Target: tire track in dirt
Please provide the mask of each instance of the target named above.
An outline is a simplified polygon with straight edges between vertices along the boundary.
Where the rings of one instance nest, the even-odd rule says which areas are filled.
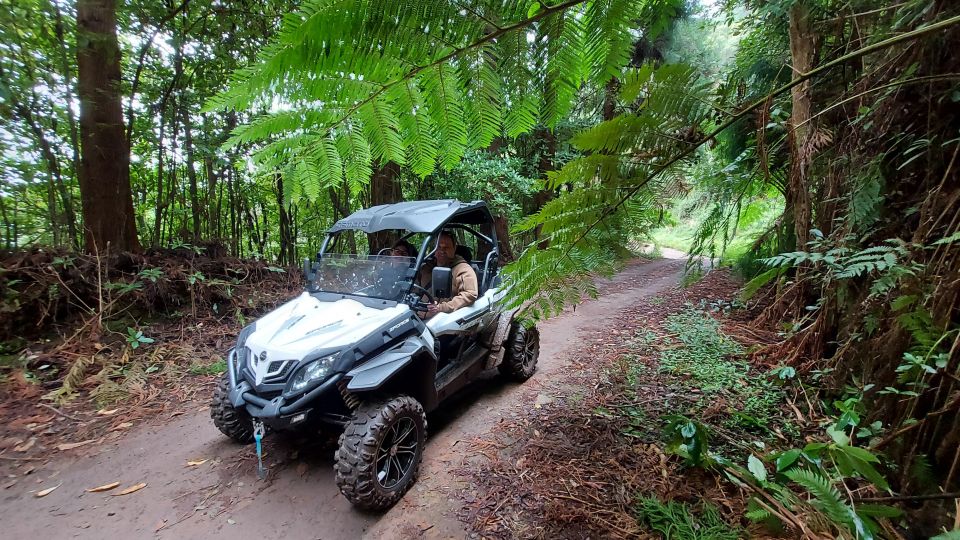
[[[669,252],[666,259],[634,262],[611,280],[598,284],[602,295],[541,325],[541,353],[538,373],[524,385],[505,383],[493,375],[477,382],[429,417],[429,435],[421,478],[400,503],[384,515],[357,511],[340,495],[333,478],[333,448],[331,439],[305,441],[290,437],[270,437],[265,441],[266,463],[272,469],[266,481],[257,481],[252,447],[239,447],[226,440],[214,427],[204,406],[172,419],[156,419],[116,441],[95,448],[85,447],[74,457],[57,457],[39,466],[26,463],[17,468],[16,483],[0,492],[0,509],[5,539],[107,538],[204,538],[229,535],[235,538],[339,539],[344,538],[462,538],[468,534],[455,516],[459,505],[457,480],[451,471],[472,459],[464,454],[467,442],[490,431],[514,406],[534,406],[542,380],[569,365],[570,354],[578,348],[578,333],[601,327],[607,316],[633,303],[638,296],[650,296],[676,285],[684,264],[681,254]],[[123,497],[84,490],[116,481],[122,485],[114,491],[146,481],[146,488]],[[43,498],[35,498],[35,492],[60,485]],[[78,455],[83,451],[98,451],[97,455]],[[189,461],[204,461],[201,465],[188,466]],[[37,467],[28,474],[23,474],[31,465]]]

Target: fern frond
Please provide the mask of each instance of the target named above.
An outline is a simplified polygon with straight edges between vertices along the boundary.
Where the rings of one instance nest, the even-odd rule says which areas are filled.
[[[337,147],[344,165],[345,178],[352,191],[356,191],[368,182],[372,174],[371,163],[372,159],[371,150],[365,138],[355,130],[351,130],[347,133],[340,135],[337,140]]]
[[[631,23],[639,17],[641,2],[634,0],[627,1],[601,0],[590,3],[585,11],[583,26],[595,30],[587,35],[584,45],[585,56],[590,67],[591,79],[596,81],[605,82],[618,75],[619,68],[627,64],[631,50],[633,39],[630,33]]]
[[[501,81],[496,72],[496,62],[493,47],[485,46],[477,49],[476,53],[467,57],[460,64],[463,92],[466,98],[464,103],[466,120],[469,126],[468,133],[468,146],[473,149],[485,148],[497,137],[501,136],[503,117],[501,109],[504,99]]]
[[[845,527],[861,539],[872,539],[873,535],[853,509],[841,499],[839,491],[823,476],[818,472],[806,469],[797,468],[786,471],[783,474],[807,490],[812,496],[811,505],[825,514],[833,523]]]
[[[511,138],[528,131],[542,121],[551,127],[568,112],[580,86],[591,75],[606,80],[626,66],[633,38],[631,30],[649,0],[568,0],[557,3],[542,2],[531,12],[529,0],[305,0],[297,13],[286,15],[274,39],[261,53],[255,63],[234,73],[229,88],[208,102],[206,109],[242,109],[271,112],[235,132],[229,144],[249,144],[289,137],[294,141],[282,146],[286,154],[299,155],[294,143],[303,142],[302,134],[340,141],[345,130],[359,133],[366,141],[370,160],[410,165],[419,176],[430,174],[438,161],[448,169],[461,159],[466,149],[485,147],[504,130]],[[327,155],[311,165],[328,176],[333,156]],[[351,178],[364,179],[367,165],[351,166]],[[367,155],[363,153],[356,158],[341,157],[343,163],[355,163]],[[279,158],[269,164],[282,169]]]
[[[407,81],[403,84],[395,86],[389,91],[389,97],[393,100],[394,108],[402,136],[402,143],[407,152],[407,163],[415,173],[421,176],[425,176],[433,171],[439,150],[439,144],[434,135],[435,129],[433,123],[424,106],[423,99],[419,89],[414,81]]]
[[[443,163],[444,169],[449,170],[461,160],[467,145],[467,132],[462,110],[459,105],[462,100],[456,81],[456,75],[450,66],[441,65],[426,71],[422,78],[426,97],[427,111],[438,129],[438,134],[442,148]]]
[[[576,12],[552,14],[541,22],[542,34],[546,41],[545,51],[546,61],[544,80],[544,100],[542,118],[543,123],[552,128],[569,113],[580,85],[587,75],[582,48],[583,29]]]
[[[399,164],[405,164],[404,152],[405,148],[399,130],[399,122],[391,109],[389,102],[383,97],[378,97],[366,103],[358,109],[358,115],[363,125],[363,134],[367,139],[371,152],[371,158],[385,162],[392,161]]]

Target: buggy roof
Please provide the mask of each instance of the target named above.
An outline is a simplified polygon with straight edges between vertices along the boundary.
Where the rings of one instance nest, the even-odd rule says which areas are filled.
[[[486,223],[492,220],[485,201],[476,201],[465,203],[457,200],[449,199],[447,200],[436,200],[414,201],[376,206],[358,211],[334,224],[328,232],[334,233],[346,230],[358,230],[369,233],[395,229],[401,229],[413,232],[428,233],[434,232],[454,217],[458,217],[457,223],[478,224]]]

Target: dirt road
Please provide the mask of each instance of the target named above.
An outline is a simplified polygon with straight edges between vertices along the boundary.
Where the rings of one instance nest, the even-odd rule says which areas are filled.
[[[504,383],[494,376],[479,382],[429,417],[430,438],[425,454],[422,478],[398,505],[383,515],[355,511],[339,493],[333,479],[331,441],[312,442],[274,436],[265,441],[266,462],[271,471],[265,482],[256,479],[253,447],[238,447],[222,437],[209,420],[209,413],[202,405],[170,420],[157,419],[150,425],[138,426],[126,437],[100,447],[95,455],[48,461],[25,474],[30,465],[20,465],[15,483],[0,492],[3,537],[12,539],[109,538],[207,538],[229,536],[240,539],[285,538],[297,539],[388,538],[462,538],[468,535],[455,515],[459,505],[456,493],[462,488],[451,471],[465,461],[464,442],[485,434],[515,406],[534,406],[537,399],[546,399],[538,393],[538,381],[566,367],[568,354],[576,349],[580,332],[603,325],[604,316],[632,303],[637,296],[650,296],[676,285],[684,263],[677,253],[668,253],[666,259],[635,263],[601,287],[602,296],[541,325],[541,353],[538,374],[522,386]],[[87,493],[85,489],[120,481],[120,487],[106,493]],[[124,496],[108,494],[144,482],[146,487]],[[53,491],[39,499],[34,493],[57,486]]]

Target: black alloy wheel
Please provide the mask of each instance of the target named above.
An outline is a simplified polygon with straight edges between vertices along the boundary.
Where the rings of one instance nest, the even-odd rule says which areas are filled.
[[[380,445],[376,458],[377,468],[377,478],[379,485],[385,489],[393,489],[402,479],[408,475],[418,455],[419,446],[415,422],[410,418],[404,417],[391,426]]]
[[[422,407],[416,399],[408,396],[399,396],[387,399],[362,403],[354,412],[339,440],[339,447],[335,455],[336,482],[342,494],[355,506],[371,510],[383,510],[395,504],[418,478],[426,436],[426,417]]]

